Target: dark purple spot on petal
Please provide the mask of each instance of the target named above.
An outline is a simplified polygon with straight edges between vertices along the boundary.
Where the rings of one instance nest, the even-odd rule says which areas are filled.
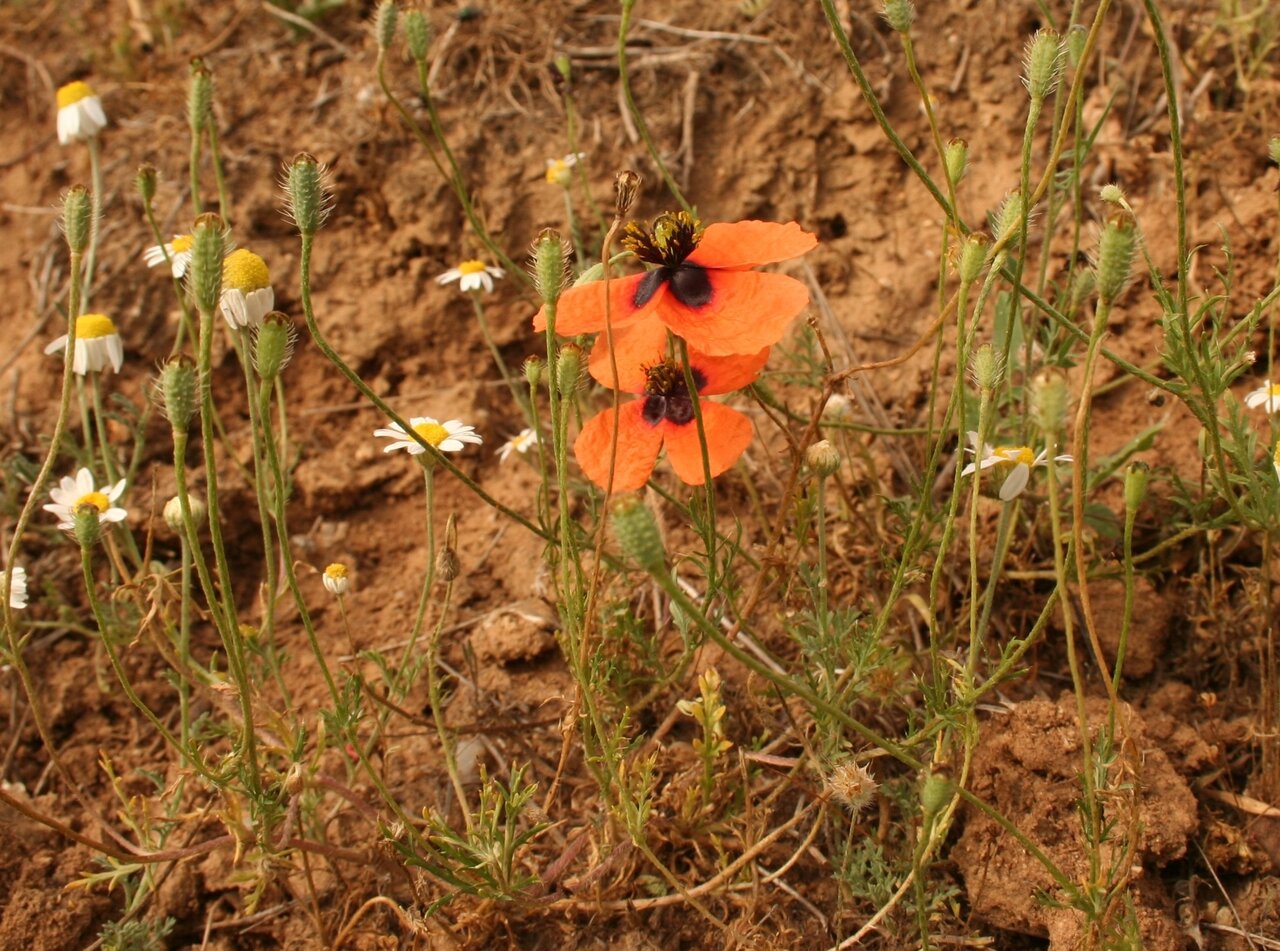
[[[684,265],[675,269],[670,277],[671,291],[679,302],[690,308],[701,308],[710,303],[714,295],[712,285],[705,269],[695,265]]]
[[[693,401],[687,396],[675,396],[667,399],[665,418],[670,422],[676,425],[685,425],[694,419]]]
[[[642,413],[642,419],[650,426],[657,426],[667,414],[668,399],[664,396],[658,395],[650,395],[645,398]]]
[[[632,301],[633,305],[638,309],[644,307],[654,296],[663,282],[668,279],[670,272],[668,268],[663,267],[646,273],[636,287]]]

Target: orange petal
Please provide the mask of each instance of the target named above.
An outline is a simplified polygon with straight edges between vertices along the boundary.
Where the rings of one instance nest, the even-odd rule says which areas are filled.
[[[747,220],[733,223],[715,223],[706,228],[694,252],[685,260],[689,263],[712,268],[741,269],[781,261],[800,256],[817,246],[816,235],[804,231],[796,222],[781,223]]]
[[[808,304],[809,294],[804,284],[788,276],[765,272],[706,270],[712,291],[710,302],[700,307],[692,308],[682,304],[670,293],[664,295],[657,313],[672,331],[684,338],[691,348],[709,356],[721,356],[733,354],[753,354],[780,341],[790,323]]]
[[[613,327],[622,326],[653,308],[665,295],[660,289],[643,308],[636,308],[633,298],[643,275],[637,274],[608,281],[596,281],[570,288],[562,293],[557,302],[555,328],[557,334],[565,336],[597,332],[604,329],[607,300]],[[534,318],[534,331],[545,331],[547,322],[545,305]]]
[[[603,331],[597,338],[589,359],[589,369],[592,376],[604,386],[632,393],[644,393],[646,381],[645,367],[651,366],[664,360],[667,354],[668,331],[666,325],[654,315],[634,320],[623,328],[615,329],[613,335],[614,352],[618,375],[615,385],[610,362],[607,338]]]
[[[645,422],[642,418],[644,399],[623,403],[618,409],[619,422],[616,457],[613,475],[613,491],[618,492],[642,488],[652,473],[663,439],[662,430]],[[598,486],[606,489],[609,481],[614,409],[609,407],[586,422],[576,440],[574,447],[576,457],[584,473]]]
[[[751,441],[752,425],[748,417],[734,409],[709,400],[699,402],[706,439],[710,474],[713,478],[724,472],[736,462]],[[695,420],[683,425],[678,425],[665,421],[661,425],[669,460],[678,477],[687,484],[696,485],[704,484],[704,471],[697,424]]]
[[[756,354],[713,357],[693,351],[689,355],[690,363],[705,381],[699,390],[699,394],[714,395],[728,393],[749,385],[755,381],[768,358],[770,348],[765,348]]]

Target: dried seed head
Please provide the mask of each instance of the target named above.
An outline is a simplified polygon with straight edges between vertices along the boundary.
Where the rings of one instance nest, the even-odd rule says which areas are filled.
[[[630,170],[622,170],[615,177],[615,216],[619,219],[625,218],[628,214],[635,201],[642,181],[639,174]]]
[[[839,452],[828,440],[823,439],[809,446],[806,451],[805,456],[806,464],[813,473],[820,478],[827,478],[834,474],[840,468],[841,460]]]
[[[88,246],[93,215],[89,192],[84,186],[76,185],[69,189],[63,196],[63,205],[62,226],[69,249],[74,253],[83,253]]]
[[[436,572],[439,579],[446,583],[452,583],[460,574],[461,570],[460,561],[454,548],[446,545],[441,547],[436,557]]]
[[[846,759],[834,767],[824,779],[824,788],[829,795],[848,809],[855,820],[872,800],[878,789],[878,784],[867,768],[852,759]]]

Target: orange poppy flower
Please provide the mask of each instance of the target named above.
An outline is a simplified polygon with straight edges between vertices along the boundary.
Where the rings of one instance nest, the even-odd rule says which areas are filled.
[[[810,297],[804,283],[785,275],[752,271],[753,267],[797,257],[816,247],[817,239],[794,222],[784,224],[751,220],[712,224],[704,230],[687,212],[660,215],[648,230],[633,221],[625,227],[622,244],[655,269],[607,282],[597,281],[566,290],[557,301],[555,331],[566,336],[604,330],[606,302],[614,329],[620,329],[641,318],[654,316],[703,355],[753,354],[780,341],[791,321],[807,306]],[[534,321],[535,330],[546,330],[545,310],[540,310]]]
[[[692,486],[704,483],[702,446],[683,367],[668,359],[649,366],[619,365],[620,388],[641,394],[641,398],[607,409],[587,421],[575,442],[575,454],[584,473],[603,489],[609,482],[612,433],[617,429],[617,447],[613,478],[613,491],[637,490],[647,482],[663,446],[678,478]],[[706,400],[699,403],[711,477],[723,473],[736,462],[751,440],[752,424],[745,414],[719,403]],[[767,347],[756,354],[713,357],[693,352],[689,354],[692,375],[700,396],[722,394],[742,388],[756,379],[768,356]]]

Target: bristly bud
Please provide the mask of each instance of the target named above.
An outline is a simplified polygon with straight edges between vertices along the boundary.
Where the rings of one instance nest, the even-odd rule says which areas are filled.
[[[572,249],[555,229],[544,229],[535,241],[532,254],[534,264],[533,273],[536,288],[544,304],[550,304],[557,300],[568,279],[568,262]]]
[[[570,396],[578,390],[582,380],[582,372],[584,364],[582,348],[575,343],[568,343],[561,347],[557,356],[556,375],[556,384],[561,397]]]
[[[858,817],[874,797],[878,789],[878,784],[867,768],[852,759],[846,759],[833,768],[822,784],[829,795],[848,809],[854,819]]]
[[[1126,512],[1130,518],[1139,510],[1146,493],[1149,474],[1149,466],[1141,461],[1133,461],[1126,469],[1124,484],[1124,496]]]
[[[933,818],[950,803],[954,795],[954,785],[948,777],[940,773],[930,772],[925,777],[922,785],[920,797],[925,826],[931,825]]]
[[[999,386],[1003,378],[1004,368],[1004,361],[1001,354],[991,344],[983,344],[973,354],[970,361],[970,372],[975,385],[981,392],[989,394],[995,391]]]
[[[174,433],[185,433],[189,431],[192,419],[197,409],[197,371],[194,361],[183,353],[170,359],[161,369],[158,385],[160,400],[166,416],[170,422]]]
[[[1032,415],[1038,429],[1045,434],[1061,433],[1065,423],[1069,400],[1069,392],[1066,379],[1060,370],[1045,368],[1033,378],[1030,389],[1030,403]]]
[[[100,510],[94,503],[82,503],[73,508],[73,534],[83,549],[91,548],[99,541],[101,534]]]
[[[545,364],[538,356],[530,356],[525,361],[523,365],[523,372],[525,380],[531,388],[535,388],[539,386],[544,374]]]
[[[961,138],[952,138],[944,149],[944,164],[947,177],[954,188],[959,183],[967,171],[968,145],[966,141]]]
[[[330,209],[325,187],[325,168],[310,154],[303,152],[295,156],[286,171],[286,207],[288,215],[303,236],[312,236],[321,228]]]
[[[1041,103],[1052,92],[1061,73],[1063,62],[1063,44],[1057,33],[1050,29],[1041,29],[1029,41],[1026,48],[1024,60],[1024,81],[1033,102]]]
[[[1087,41],[1088,34],[1085,26],[1078,23],[1071,28],[1066,37],[1065,46],[1070,64],[1073,68],[1079,67]]]
[[[959,257],[958,271],[961,282],[967,285],[972,284],[981,274],[986,257],[989,240],[987,236],[980,232],[973,232],[966,238],[961,246]]]
[[[384,0],[378,6],[375,16],[375,34],[379,55],[385,54],[394,39],[398,14],[398,10],[393,0]]]
[[[1136,240],[1133,218],[1126,212],[1121,211],[1111,216],[1104,226],[1100,235],[1096,270],[1099,300],[1108,306],[1118,297],[1129,279]]]
[[[421,10],[415,8],[406,13],[404,19],[407,44],[411,55],[416,63],[422,64],[426,61],[430,44],[430,27],[425,15]]]
[[[841,460],[839,452],[828,440],[823,439],[809,446],[805,453],[805,461],[810,470],[819,478],[826,478],[832,476],[840,468]]]
[[[1280,165],[1280,135],[1276,135],[1269,140],[1268,149],[1268,153],[1271,160],[1275,164]]]
[[[1113,183],[1102,186],[1099,192],[1099,198],[1104,202],[1122,207],[1127,207],[1126,199],[1122,190],[1119,186]]]
[[[193,300],[201,314],[211,314],[217,309],[221,293],[223,266],[226,244],[226,229],[220,215],[210,212],[197,216],[192,229],[192,256],[189,268],[189,280]]]
[[[296,330],[288,316],[278,311],[273,311],[264,316],[263,322],[255,332],[253,349],[257,373],[264,383],[272,383],[292,357],[296,334]]]
[[[631,170],[624,170],[617,173],[614,184],[615,192],[615,216],[619,219],[625,218],[628,214],[636,199],[642,180],[639,174]]]
[[[212,75],[200,58],[194,58],[190,66],[190,81],[188,93],[188,117],[189,127],[194,137],[200,135],[207,127],[212,115]]]
[[[617,501],[612,507],[611,522],[613,532],[625,554],[631,558],[643,569],[652,574],[657,574],[665,570],[665,552],[653,515],[641,499],[635,496],[629,496]]]
[[[148,164],[144,164],[139,167],[135,176],[135,185],[144,203],[149,205],[153,201],[156,191],[158,179],[158,173],[154,166]]]
[[[1024,210],[1024,200],[1020,190],[1014,190],[1003,201],[993,220],[993,230],[998,239],[1005,240],[1017,234],[1021,228]]]
[[[176,533],[182,534],[184,528],[181,499],[176,496],[167,501],[163,510],[163,516],[167,526]],[[197,528],[204,523],[207,516],[207,506],[202,497],[194,493],[188,493],[187,499],[193,522]]]
[[[911,0],[885,0],[882,10],[882,16],[892,29],[900,33],[909,33],[915,18],[915,8]]]
[[[74,253],[83,253],[87,248],[91,231],[92,215],[92,207],[88,191],[84,186],[76,185],[69,189],[63,197],[63,206],[62,225],[69,249]]]

